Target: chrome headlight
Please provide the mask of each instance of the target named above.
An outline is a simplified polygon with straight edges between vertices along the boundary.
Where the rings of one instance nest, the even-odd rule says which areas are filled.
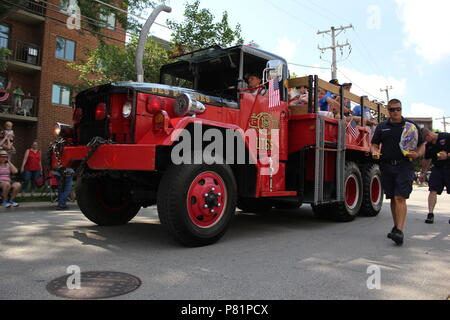
[[[132,110],[132,104],[131,102],[127,102],[123,105],[122,114],[124,118],[128,118],[131,114]]]
[[[59,122],[55,124],[53,132],[55,136],[63,138],[72,138],[73,136],[73,127],[72,127],[69,125],[61,123],[60,124]]]
[[[206,111],[206,108],[204,104],[198,101],[190,95],[186,93],[182,93],[176,97],[176,100],[174,106],[174,112],[175,112],[177,116],[182,117],[188,115],[193,116],[191,115],[200,114]]]

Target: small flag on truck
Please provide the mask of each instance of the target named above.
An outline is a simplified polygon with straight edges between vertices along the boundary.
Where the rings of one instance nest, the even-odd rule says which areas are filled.
[[[359,130],[358,130],[356,121],[353,119],[348,123],[346,131],[356,140],[359,136]]]
[[[276,77],[274,78],[269,80],[269,108],[273,108],[278,106],[281,104],[280,101],[280,97],[279,84],[278,77]]]

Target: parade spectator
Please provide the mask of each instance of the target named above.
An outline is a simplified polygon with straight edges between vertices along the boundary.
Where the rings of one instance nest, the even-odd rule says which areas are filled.
[[[0,148],[7,151],[10,160],[12,155],[16,153],[16,150],[13,143],[14,143],[14,137],[15,137],[13,129],[13,123],[9,121],[7,122],[6,122],[4,126],[4,130],[1,131],[0,138]]]
[[[22,89],[20,85],[19,84],[13,92],[13,103],[14,113],[15,113],[19,112],[22,108],[22,101],[25,95],[25,93]]]
[[[290,95],[289,104],[292,105],[296,106],[300,105],[304,105],[308,103],[309,95],[307,87],[303,86],[302,86],[295,88],[295,90],[290,90]]]
[[[17,195],[20,190],[21,184],[18,182],[14,182],[11,176],[18,173],[17,169],[9,160],[9,156],[5,150],[0,150],[0,186],[2,190],[2,203],[3,207],[8,208],[13,207],[17,207],[19,204],[14,201]]]
[[[14,139],[15,133],[14,135],[13,127],[13,123],[9,121],[6,121],[4,125],[4,129],[0,134],[0,138],[4,138],[5,136],[9,136],[10,139]]]
[[[67,200],[71,194],[73,182],[73,176],[76,172],[71,168],[67,168],[62,171],[56,170],[52,170],[52,174],[54,175],[57,180],[58,184],[58,204],[56,207],[57,210],[65,210],[68,208],[67,204]]]
[[[377,125],[377,122],[372,115],[371,111],[370,113],[370,108],[366,107],[364,107],[364,125],[371,126]],[[354,107],[353,112],[353,116],[359,125],[361,124],[361,107],[362,106],[358,105]]]
[[[394,226],[388,237],[398,245],[403,244],[404,238],[403,232],[407,214],[407,206],[406,201],[409,197],[412,191],[412,186],[414,178],[414,163],[410,160],[417,159],[425,154],[425,146],[423,138],[419,128],[411,121],[402,116],[402,105],[399,100],[393,99],[388,103],[389,117],[387,121],[380,123],[377,128],[372,139],[371,151],[374,159],[378,159],[381,154],[381,165],[380,165],[382,185],[387,199],[391,199],[391,211],[393,218]],[[409,150],[406,157],[399,146],[406,126],[406,123],[410,123],[416,127],[417,131],[417,150]]]
[[[35,180],[42,176],[41,152],[38,147],[38,142],[35,141],[30,148],[26,150],[22,164],[21,168],[21,172],[23,172],[24,178],[22,192],[28,191],[28,186],[31,181],[31,197],[36,188]]]
[[[435,133],[424,127],[422,130],[423,137],[427,141],[425,157],[422,163],[422,168],[419,180],[423,183],[431,163],[433,164],[433,166],[429,181],[429,190],[428,203],[429,213],[425,222],[428,224],[434,224],[434,211],[437,201],[437,195],[441,195],[445,186],[447,194],[450,194],[450,133]]]

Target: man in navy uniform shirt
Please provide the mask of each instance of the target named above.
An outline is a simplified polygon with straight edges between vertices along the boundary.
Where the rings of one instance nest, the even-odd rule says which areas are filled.
[[[450,194],[450,133],[435,133],[426,128],[422,128],[422,134],[426,142],[427,140],[425,158],[422,162],[422,168],[420,178],[421,183],[425,180],[425,176],[432,162],[433,166],[429,182],[429,192],[428,203],[429,213],[425,222],[429,224],[434,223],[434,209],[437,202],[437,196],[442,194],[444,187],[446,188],[447,194]]]
[[[397,245],[403,244],[404,238],[403,232],[405,224],[407,212],[407,206],[406,201],[409,197],[412,191],[412,185],[415,178],[414,166],[412,160],[417,159],[423,156],[425,152],[425,145],[420,129],[416,126],[418,133],[417,149],[409,152],[407,156],[404,155],[399,144],[407,122],[415,124],[411,121],[402,117],[402,105],[399,100],[393,99],[388,103],[389,119],[379,124],[376,129],[372,141],[372,145],[371,149],[374,159],[380,158],[381,165],[380,165],[382,185],[387,199],[391,199],[391,210],[394,222],[394,227],[388,235]]]

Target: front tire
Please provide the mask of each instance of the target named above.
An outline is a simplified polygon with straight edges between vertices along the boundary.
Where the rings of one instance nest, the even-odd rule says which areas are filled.
[[[173,238],[183,245],[193,247],[209,245],[219,240],[226,231],[235,212],[237,188],[233,173],[229,165],[173,165],[165,172],[158,189],[157,204],[158,214],[162,224]]]
[[[126,224],[137,215],[141,207],[133,202],[131,196],[129,188],[123,185],[123,182],[117,179],[107,178],[88,179],[80,178],[76,187],[77,203],[85,217],[100,226],[113,226]]]

